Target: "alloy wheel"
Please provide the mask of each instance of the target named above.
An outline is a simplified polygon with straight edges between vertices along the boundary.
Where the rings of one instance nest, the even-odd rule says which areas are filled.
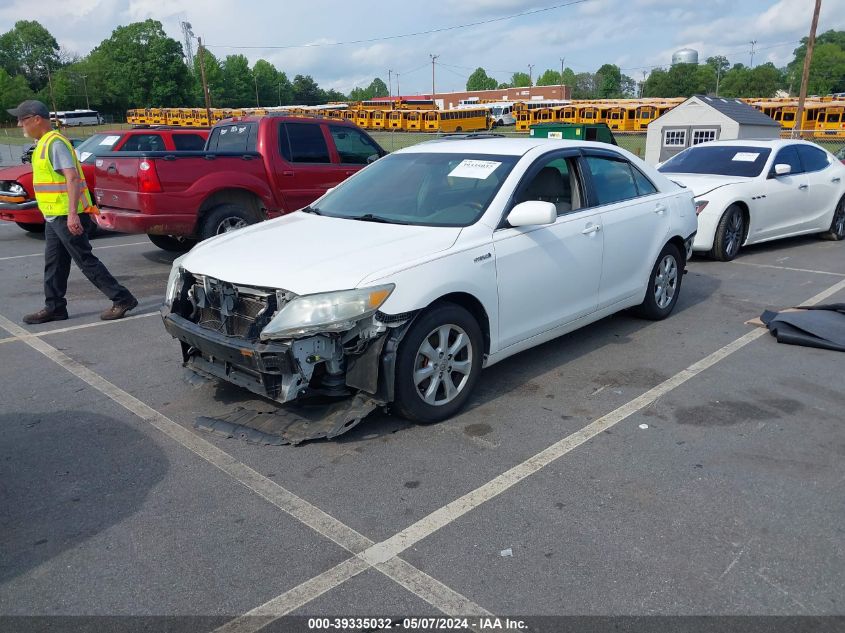
[[[660,309],[665,309],[672,303],[677,289],[678,281],[678,267],[676,259],[671,255],[665,255],[658,266],[654,286],[655,302]]]
[[[435,406],[444,405],[454,400],[465,388],[471,373],[473,360],[473,351],[470,336],[460,327],[453,324],[445,324],[431,331],[422,341],[415,356],[413,380],[417,394],[425,403]]]

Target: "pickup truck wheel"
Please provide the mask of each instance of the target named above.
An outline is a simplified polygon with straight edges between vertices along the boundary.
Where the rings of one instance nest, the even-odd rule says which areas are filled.
[[[196,240],[182,237],[163,235],[156,235],[148,234],[148,237],[154,245],[163,250],[170,252],[187,252],[196,244]]]
[[[433,423],[450,417],[458,412],[466,403],[479,378],[483,356],[483,342],[481,329],[473,316],[463,307],[448,302],[430,308],[415,321],[403,339],[398,351],[395,380],[395,395],[394,406],[397,413],[407,419],[420,423]]]
[[[15,222],[19,227],[28,232],[35,233],[43,233],[45,230],[45,223],[33,223]]]
[[[245,227],[258,221],[254,215],[236,204],[228,203],[216,207],[209,212],[203,221],[201,232],[201,239],[207,239],[211,237]]]

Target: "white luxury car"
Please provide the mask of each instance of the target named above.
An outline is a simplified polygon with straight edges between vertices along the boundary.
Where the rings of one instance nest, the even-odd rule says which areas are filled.
[[[845,166],[827,151],[812,143],[799,140],[733,140],[707,142],[688,148],[661,165],[658,170],[669,178],[690,188],[694,193],[699,226],[692,250],[705,253],[725,262],[734,259],[742,246],[793,236],[816,233],[827,239],[838,240],[845,238]]]
[[[181,342],[184,364],[200,374],[226,380],[282,403],[313,396],[365,394],[407,418],[428,423],[451,416],[466,403],[482,368],[625,308],[636,307],[645,318],[665,319],[677,303],[689,247],[697,227],[692,195],[625,150],[604,144],[540,139],[508,139],[487,135],[461,135],[415,145],[380,159],[298,212],[207,240],[174,262],[162,311],[166,329]]]

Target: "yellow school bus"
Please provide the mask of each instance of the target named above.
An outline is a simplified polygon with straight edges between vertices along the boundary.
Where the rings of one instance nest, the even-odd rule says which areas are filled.
[[[465,108],[450,110],[438,110],[425,112],[424,121],[426,131],[437,131],[442,133],[463,132],[486,130],[491,128],[491,118],[487,107],[479,108]]]
[[[372,111],[362,108],[356,109],[355,122],[359,127],[366,129],[371,129],[371,117]]]
[[[817,137],[841,139],[845,137],[845,102],[832,100],[828,100],[820,103],[817,110],[817,115],[815,125],[815,136]]]
[[[417,110],[407,110],[405,114],[406,129],[409,131],[422,131],[424,128],[424,117],[425,111]]]
[[[626,104],[609,107],[606,122],[611,130],[626,131],[631,131],[635,130],[637,107],[635,104]]]
[[[370,114],[370,123],[371,129],[378,130],[387,128],[387,121],[390,110],[377,109],[372,111]]]
[[[407,116],[410,111],[406,110],[393,110],[388,113],[387,124],[387,129],[398,131],[407,130]]]

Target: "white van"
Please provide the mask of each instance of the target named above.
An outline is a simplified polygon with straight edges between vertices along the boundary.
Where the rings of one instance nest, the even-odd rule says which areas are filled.
[[[513,112],[514,102],[497,102],[489,104],[491,115],[493,122],[493,126],[515,125],[516,121]]]

